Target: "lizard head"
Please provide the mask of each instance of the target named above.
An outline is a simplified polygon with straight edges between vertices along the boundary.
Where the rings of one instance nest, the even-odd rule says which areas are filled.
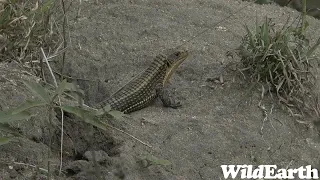
[[[166,54],[166,62],[167,68],[165,76],[163,81],[163,85],[165,85],[169,80],[174,72],[181,63],[186,59],[188,55],[188,51],[185,49],[170,49]]]

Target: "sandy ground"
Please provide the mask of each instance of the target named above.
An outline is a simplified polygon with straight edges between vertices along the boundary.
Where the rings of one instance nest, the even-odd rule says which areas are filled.
[[[262,102],[268,113],[268,119],[263,123],[263,111],[258,107],[261,92],[248,90],[248,85],[240,74],[231,67],[238,59],[228,59],[224,53],[237,47],[244,33],[244,23],[253,28],[256,16],[261,21],[266,15],[272,19],[281,27],[289,16],[293,19],[299,14],[294,10],[273,5],[259,5],[229,0],[187,0],[183,1],[173,0],[129,0],[117,1],[113,0],[99,1],[87,0],[73,3],[69,16],[71,46],[67,54],[66,74],[75,78],[86,79],[90,81],[75,80],[86,93],[86,103],[94,106],[115,91],[133,77],[149,66],[154,57],[165,49],[175,47],[182,44],[206,29],[211,29],[184,45],[190,52],[190,56],[179,68],[172,78],[170,86],[183,106],[178,109],[163,108],[158,101],[151,106],[133,113],[128,117],[120,120],[121,128],[153,147],[150,148],[116,131],[104,132],[91,129],[86,125],[72,118],[67,118],[65,128],[64,169],[66,173],[62,179],[96,179],[98,175],[106,179],[168,179],[187,180],[202,179],[206,180],[223,178],[220,166],[224,164],[275,164],[283,168],[290,167],[296,168],[307,165],[319,168],[320,143],[317,131],[307,118],[292,117],[277,105],[276,101],[267,96]],[[2,152],[1,159],[45,165],[45,156],[42,151],[46,152],[46,128],[36,123],[31,131],[29,126],[18,125],[30,139],[0,147]],[[12,97],[17,97],[22,91],[4,79],[0,89],[3,108],[17,104],[24,99],[19,98],[9,103]],[[0,167],[4,179],[22,179],[29,176],[34,169],[15,165],[11,170],[4,162]],[[310,17],[308,36],[314,39],[319,37],[320,21]],[[165,159],[171,162],[169,166],[156,165],[146,166],[146,157],[151,155],[160,159]],[[52,152],[56,155],[53,161],[58,162],[60,128],[56,128],[57,136]],[[246,9],[218,25],[216,23],[241,7],[249,5]],[[225,79],[223,84],[207,81],[221,76]],[[98,165],[93,162],[91,151],[96,153]],[[18,146],[37,147],[35,150],[26,148],[14,148]],[[23,97],[31,97],[27,94]],[[36,117],[32,122],[37,121]],[[303,121],[307,123],[297,123]]]

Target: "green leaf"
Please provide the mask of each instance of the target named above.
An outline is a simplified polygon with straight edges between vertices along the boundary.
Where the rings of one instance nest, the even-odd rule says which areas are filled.
[[[259,34],[260,30],[259,21],[258,23],[258,18],[256,15],[255,24],[255,34]]]
[[[95,112],[95,115],[99,116],[109,112],[110,110],[111,112],[111,108],[110,104],[106,104],[105,106],[99,109],[97,109],[99,110]]]
[[[105,130],[107,129],[107,125],[99,120],[94,114],[95,113],[78,107],[68,106],[61,106],[61,109],[65,111],[73,114],[77,116],[83,120],[84,121],[92,125],[101,129]]]
[[[68,83],[66,79],[64,79],[59,85],[57,89],[55,94],[62,95],[63,92],[67,91],[71,92],[75,92],[79,94],[80,94],[81,98],[82,97],[84,96],[84,92],[73,83]]]
[[[107,113],[109,114],[115,118],[118,119],[122,118],[122,117],[126,115],[123,113],[123,112],[115,110],[112,110]]]
[[[66,87],[66,91],[75,92],[81,97],[84,97],[84,93],[85,95],[84,91],[79,88],[79,87],[72,83],[67,83]]]
[[[268,20],[266,16],[266,20],[262,27],[263,37],[262,37],[265,44],[266,48],[268,47],[270,43],[269,38],[270,34],[269,36],[269,30],[270,22],[269,24]]]
[[[64,91],[66,90],[67,84],[68,84],[66,79],[64,79],[59,85],[55,92],[54,96],[61,96]]]
[[[10,138],[0,137],[0,145],[2,145],[6,144],[10,142]]]
[[[0,130],[11,134],[17,136],[21,136],[21,134],[17,129],[10,127],[10,125],[6,123],[0,123]]]
[[[111,115],[113,118],[118,119],[119,119],[125,116],[125,114],[123,112],[115,110],[112,110],[111,106],[108,104],[106,104],[106,105],[97,111],[95,113],[96,116],[100,116],[106,114]]]
[[[44,1],[46,2],[41,6],[39,10],[41,11],[39,12],[46,12],[50,10],[54,4],[54,1],[52,0],[46,0],[48,1]]]
[[[10,6],[6,6],[6,8],[1,12],[0,19],[0,27],[3,26],[1,27],[5,27],[5,25],[7,25],[11,19],[10,18],[10,14],[12,10]]]
[[[34,101],[26,100],[23,104],[18,107],[14,109],[12,109],[10,110],[11,114],[16,114],[29,109],[34,107],[43,106],[47,105],[47,102],[41,101]]]
[[[38,83],[30,81],[23,81],[24,83],[34,95],[36,95],[42,99],[43,100],[47,102],[50,102],[50,97],[48,93],[46,91],[44,87],[43,87]]]
[[[10,122],[15,121],[23,120],[31,118],[32,114],[27,111],[23,111],[15,114],[11,114],[13,113],[9,111],[5,112],[1,111],[3,112],[0,112],[0,123],[6,123]]]
[[[247,31],[247,35],[249,39],[250,45],[253,46],[254,46],[255,42],[254,44],[253,36],[254,36],[250,30],[249,29],[247,25],[244,26],[246,31]]]
[[[161,159],[155,157],[151,155],[146,156],[145,158],[148,162],[150,165],[158,165],[167,166],[172,164],[169,160]]]
[[[71,94],[74,95],[75,100],[78,100],[79,104],[83,104],[83,102],[84,94],[85,94],[83,90],[81,90],[78,86],[73,83],[66,83],[65,90],[65,92],[69,93],[71,96]]]
[[[83,117],[85,114],[89,114],[91,112],[77,107],[71,106],[64,105],[66,106],[61,106],[61,109],[65,111],[73,114],[79,117]]]

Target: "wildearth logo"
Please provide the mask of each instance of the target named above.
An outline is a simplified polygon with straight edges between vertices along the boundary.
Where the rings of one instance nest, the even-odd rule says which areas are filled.
[[[319,179],[318,169],[313,169],[312,170],[311,165],[306,166],[302,166],[296,169],[277,169],[277,165],[260,165],[256,168],[254,169],[253,165],[221,165],[221,168],[223,172],[224,178],[226,179],[230,178],[235,179],[239,173],[240,171],[240,178],[243,179],[297,179],[295,178],[302,179]]]

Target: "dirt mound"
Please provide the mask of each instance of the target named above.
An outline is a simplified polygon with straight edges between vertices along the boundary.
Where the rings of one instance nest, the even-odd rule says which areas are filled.
[[[293,18],[299,14],[294,10],[271,5],[260,5],[237,1],[226,0],[206,1],[171,1],[167,0],[151,1],[129,1],[82,1],[82,4],[72,3],[73,9],[68,16],[72,46],[67,53],[67,75],[80,79],[76,81],[86,93],[86,103],[94,106],[148,66],[155,55],[165,49],[175,47],[207,28],[213,28],[186,45],[192,55],[178,69],[171,81],[171,87],[176,90],[177,97],[183,105],[180,109],[165,108],[158,102],[121,120],[122,128],[152,146],[152,149],[116,131],[103,132],[87,125],[74,118],[67,118],[65,122],[64,156],[63,163],[64,175],[60,179],[96,179],[100,176],[104,179],[218,179],[223,177],[220,166],[224,164],[275,164],[281,167],[292,167],[296,168],[310,164],[317,168],[319,161],[320,146],[318,134],[308,119],[289,116],[289,113],[279,107],[269,96],[261,102],[268,112],[268,119],[264,121],[264,113],[258,106],[260,99],[260,92],[248,90],[248,85],[240,74],[231,67],[236,60],[225,57],[226,50],[237,48],[244,33],[243,23],[253,27],[255,16],[262,20],[266,14],[280,25],[285,23],[289,15]],[[11,162],[21,162],[46,167],[47,155],[47,128],[38,123],[39,118],[47,118],[45,111],[37,111],[38,115],[28,122],[13,125],[19,127],[29,139],[1,146],[1,179],[17,179],[30,178],[35,169],[29,166],[19,165]],[[17,67],[6,68],[7,64],[2,64],[0,72],[0,102],[3,109],[15,106],[31,96],[22,86],[17,86],[7,79],[21,80],[22,71]],[[59,126],[60,122],[58,117],[56,121],[54,144],[51,148],[56,168],[59,164],[60,132]],[[320,22],[309,17],[309,37],[319,37]],[[244,5],[248,5],[247,9],[214,28],[214,24]],[[151,158],[170,161],[165,165],[153,165]],[[223,83],[218,83],[212,79],[223,77]],[[18,76],[9,76],[12,70]],[[10,72],[1,70],[10,68]],[[90,81],[79,80],[84,78]]]

